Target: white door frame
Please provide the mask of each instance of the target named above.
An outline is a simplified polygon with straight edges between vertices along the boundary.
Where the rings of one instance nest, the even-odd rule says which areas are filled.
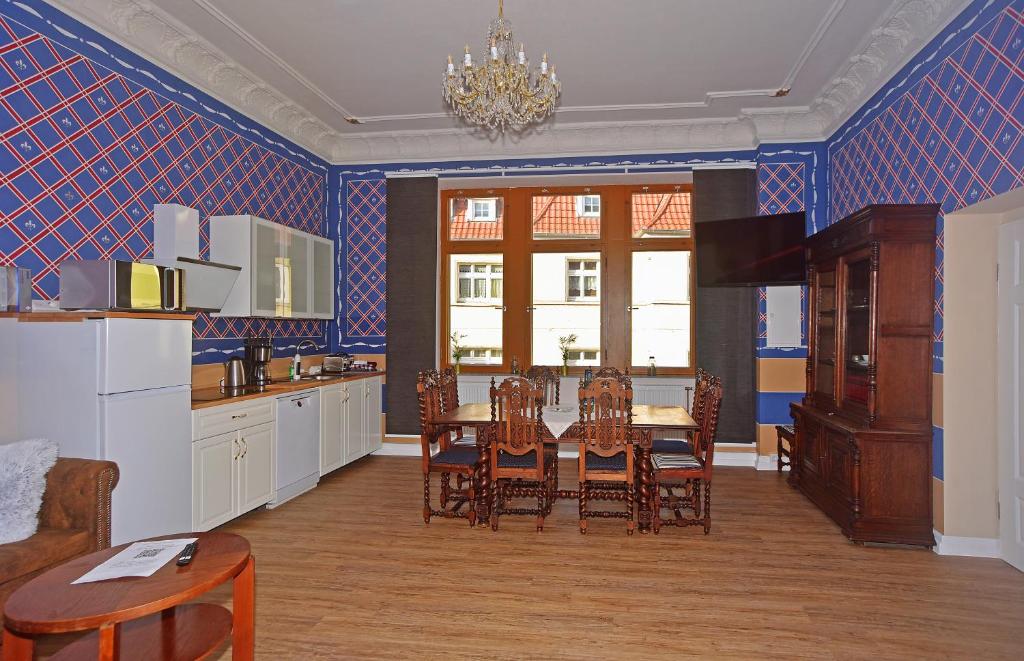
[[[1001,555],[1005,561],[1024,572],[1024,419],[1024,386],[1024,315],[1014,311],[1019,306],[1024,306],[1024,219],[999,226],[998,289],[997,307],[998,325],[997,359],[998,371],[998,393],[997,412],[999,436],[999,519]]]

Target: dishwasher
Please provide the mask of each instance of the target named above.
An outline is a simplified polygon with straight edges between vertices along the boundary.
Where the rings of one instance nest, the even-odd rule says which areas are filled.
[[[273,508],[315,487],[319,480],[320,424],[320,392],[314,389],[290,394],[276,398],[276,492],[267,507]]]

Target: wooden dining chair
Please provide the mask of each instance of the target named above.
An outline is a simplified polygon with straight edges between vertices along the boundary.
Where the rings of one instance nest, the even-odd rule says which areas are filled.
[[[442,412],[446,413],[460,406],[458,388],[458,374],[454,368],[449,366],[438,373],[442,399]],[[476,446],[476,436],[465,436],[463,427],[461,425],[448,427],[449,435],[447,446]]]
[[[699,425],[702,419],[707,389],[711,374],[698,366],[695,376],[695,386],[689,412],[694,420]],[[687,438],[682,439],[676,438],[661,438],[652,440],[652,453],[670,453],[693,454],[693,432],[687,432]]]
[[[627,534],[634,532],[635,479],[632,419],[632,390],[630,378],[623,376],[621,380],[614,377],[598,377],[585,385],[581,382],[578,395],[580,408],[579,477],[579,524],[581,533],[586,535],[588,518],[627,518]],[[589,509],[592,500],[626,501],[626,511],[604,511]]]
[[[490,392],[492,428],[490,466],[492,489],[490,519],[492,531],[497,531],[500,516],[504,514],[535,515],[537,531],[542,532],[545,518],[551,511],[555,488],[553,462],[558,458],[544,451],[542,414],[543,390],[530,380],[519,376],[506,379],[497,388],[492,377]],[[536,497],[537,508],[506,508],[512,497],[523,498]]]
[[[526,377],[536,382],[539,381],[543,388],[544,400],[544,405],[558,405],[560,396],[560,378],[557,372],[550,366],[533,365],[526,371]]]
[[[439,516],[447,518],[467,518],[471,527],[475,526],[476,518],[475,502],[476,496],[473,478],[479,455],[475,447],[451,447],[447,444],[449,433],[448,427],[435,423],[442,411],[442,390],[437,371],[432,370],[419,373],[417,380],[417,393],[420,413],[422,465],[424,480],[424,496],[423,515],[425,523],[429,524],[431,516]],[[440,509],[433,510],[430,500],[430,480],[433,473],[439,473],[441,477],[440,492]],[[452,472],[459,476],[459,486],[452,490],[450,479]],[[438,446],[438,452],[433,452],[434,446]]]
[[[601,378],[614,378],[621,381],[623,379],[629,377],[628,367],[625,371],[623,371],[616,367],[608,367],[600,367],[594,374],[594,379]]]
[[[652,523],[654,533],[659,533],[662,525],[688,526],[693,525],[703,525],[705,535],[709,534],[711,525],[711,485],[715,439],[723,393],[721,382],[718,377],[710,377],[705,396],[705,406],[700,427],[694,439],[694,454],[666,453],[656,453],[652,456],[654,481],[653,488],[654,499]],[[672,494],[671,486],[687,485],[685,496]],[[672,518],[662,519],[663,508],[672,511]],[[682,509],[693,509],[693,517],[684,516]]]

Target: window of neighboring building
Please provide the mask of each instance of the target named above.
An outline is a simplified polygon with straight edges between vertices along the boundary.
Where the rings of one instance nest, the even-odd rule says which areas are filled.
[[[495,199],[470,199],[469,213],[466,220],[481,222],[494,222],[497,218],[496,210],[497,202]]]
[[[580,195],[576,197],[577,215],[587,217],[600,217],[600,206],[601,200],[600,195]]]
[[[475,263],[460,263],[457,268],[458,278],[458,302],[480,302],[489,303],[501,300],[503,295],[503,264]]]
[[[566,259],[566,276],[567,280],[566,301],[591,300],[597,300],[599,283],[598,260]]]
[[[502,349],[493,347],[487,348],[472,347],[464,349],[461,361],[464,364],[493,364],[501,362],[502,354]]]
[[[581,350],[570,350],[568,353],[568,363],[571,365],[596,365],[599,352],[597,349],[585,349]]]

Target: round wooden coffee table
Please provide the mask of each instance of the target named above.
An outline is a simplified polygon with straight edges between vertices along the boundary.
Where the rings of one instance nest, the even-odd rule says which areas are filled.
[[[3,660],[32,660],[36,635],[98,630],[61,650],[54,659],[91,658],[105,660],[124,658],[155,659],[193,659],[205,657],[231,634],[233,659],[253,659],[254,653],[254,560],[247,539],[233,534],[214,532],[171,535],[153,539],[198,537],[198,549],[191,563],[181,568],[171,561],[149,577],[130,577],[76,585],[71,582],[125,548],[126,544],[77,558],[36,577],[13,593],[4,607]],[[184,604],[229,580],[233,580],[233,612],[215,604]]]

